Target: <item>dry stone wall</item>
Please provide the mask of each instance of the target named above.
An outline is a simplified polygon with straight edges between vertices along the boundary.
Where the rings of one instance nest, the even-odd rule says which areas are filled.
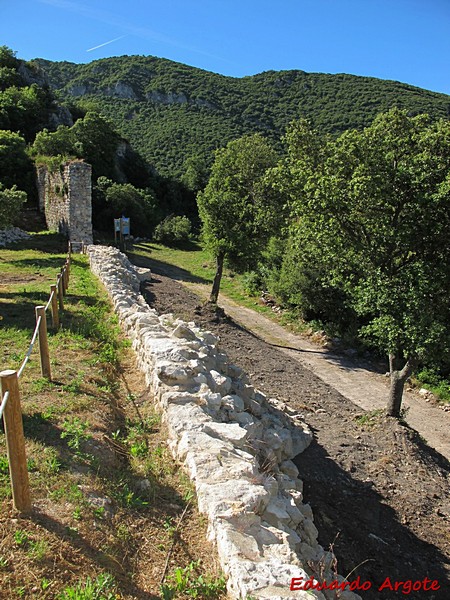
[[[31,237],[28,233],[16,227],[0,230],[0,247],[4,247],[21,240],[28,239]]]
[[[309,445],[313,437],[308,427],[284,405],[254,389],[240,368],[230,363],[226,355],[220,352],[216,336],[170,315],[159,315],[147,305],[139,291],[141,280],[150,278],[150,271],[136,268],[114,247],[88,246],[92,271],[99,276],[109,293],[122,325],[133,344],[139,364],[168,426],[170,447],[175,458],[184,465],[195,485],[200,510],[208,516],[210,538],[215,541],[222,566],[228,580],[228,591],[233,598],[278,598],[355,600],[360,597],[349,591],[290,591],[291,578],[302,578],[305,582],[312,576],[323,580],[342,582],[343,578],[333,572],[334,556],[319,546],[311,508],[303,502],[302,483],[292,459]]]
[[[90,165],[81,161],[68,161],[55,172],[51,171],[44,165],[39,166],[37,170],[37,182],[40,210],[44,212],[48,228],[66,235],[70,241],[81,241],[91,245],[93,241],[92,226],[91,177],[92,169]]]

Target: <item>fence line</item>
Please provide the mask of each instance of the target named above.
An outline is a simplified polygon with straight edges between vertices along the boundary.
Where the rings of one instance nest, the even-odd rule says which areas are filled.
[[[6,391],[3,397],[0,407],[0,419],[3,415],[3,413],[4,411],[9,398],[9,391]]]
[[[14,507],[19,511],[25,513],[31,511],[31,500],[26,459],[25,446],[22,415],[18,382],[30,358],[36,340],[39,335],[39,346],[42,375],[51,380],[50,358],[48,348],[46,311],[51,307],[53,328],[58,330],[60,321],[58,310],[64,309],[63,296],[68,288],[69,283],[72,248],[73,244],[80,244],[81,252],[85,251],[83,242],[68,242],[68,255],[65,263],[57,277],[56,284],[50,286],[51,293],[46,306],[36,306],[36,324],[28,350],[18,371],[12,370],[5,370],[0,372],[1,390],[0,419],[3,417]]]
[[[41,315],[38,319],[28,350],[20,368],[18,372],[18,378],[20,378],[27,363],[31,355],[39,330],[39,328],[40,322],[42,318]]]

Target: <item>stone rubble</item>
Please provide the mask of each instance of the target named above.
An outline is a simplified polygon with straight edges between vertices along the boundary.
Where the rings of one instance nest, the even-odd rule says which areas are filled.
[[[13,227],[6,229],[0,230],[0,247],[4,247],[10,244],[24,239],[28,239],[31,235],[17,227]]]
[[[136,268],[114,247],[88,246],[91,268],[104,284],[111,298],[123,328],[131,340],[140,367],[168,426],[170,447],[174,457],[184,465],[195,485],[199,508],[209,518],[209,536],[215,542],[223,570],[227,577],[229,594],[235,598],[277,598],[358,600],[359,596],[349,591],[290,591],[291,578],[302,578],[306,582],[312,575],[324,582],[345,581],[334,572],[335,557],[318,545],[311,507],[303,503],[302,484],[292,459],[312,442],[312,433],[299,416],[277,400],[268,398],[250,385],[241,369],[229,363],[226,355],[219,351],[217,337],[168,314],[160,316],[148,306],[140,292],[140,281],[152,278],[149,270]]]

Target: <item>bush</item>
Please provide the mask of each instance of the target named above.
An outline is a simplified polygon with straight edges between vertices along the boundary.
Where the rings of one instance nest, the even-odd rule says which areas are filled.
[[[181,245],[189,241],[189,237],[191,232],[191,221],[185,216],[178,216],[170,215],[163,220],[154,230],[153,239],[156,241],[169,246],[174,245]]]
[[[0,229],[4,229],[12,225],[14,221],[19,215],[22,205],[26,201],[27,197],[25,192],[18,190],[15,185],[11,188],[6,188],[0,183]]]
[[[260,273],[255,271],[251,271],[243,274],[241,281],[244,289],[248,294],[255,296],[259,294],[263,289],[263,284],[262,279]]]

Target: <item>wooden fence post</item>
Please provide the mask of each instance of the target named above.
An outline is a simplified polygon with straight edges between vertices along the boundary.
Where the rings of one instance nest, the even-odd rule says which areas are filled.
[[[37,306],[35,310],[36,314],[36,320],[41,317],[39,328],[39,342],[40,356],[41,368],[42,376],[47,378],[47,379],[51,380],[51,372],[49,352],[47,334],[47,323],[45,310],[45,306]]]
[[[59,329],[59,324],[58,301],[58,294],[56,285],[51,285],[50,288],[52,297],[51,301],[52,323],[53,328],[57,330]]]
[[[21,512],[26,513],[31,511],[31,500],[27,467],[22,416],[18,383],[17,372],[13,370],[5,370],[0,373],[2,394],[2,398],[8,390],[9,396],[3,415],[12,491],[14,505],[17,510]]]
[[[59,309],[59,310],[63,310],[64,309],[63,288],[62,274],[61,273],[57,280],[58,297]]]

